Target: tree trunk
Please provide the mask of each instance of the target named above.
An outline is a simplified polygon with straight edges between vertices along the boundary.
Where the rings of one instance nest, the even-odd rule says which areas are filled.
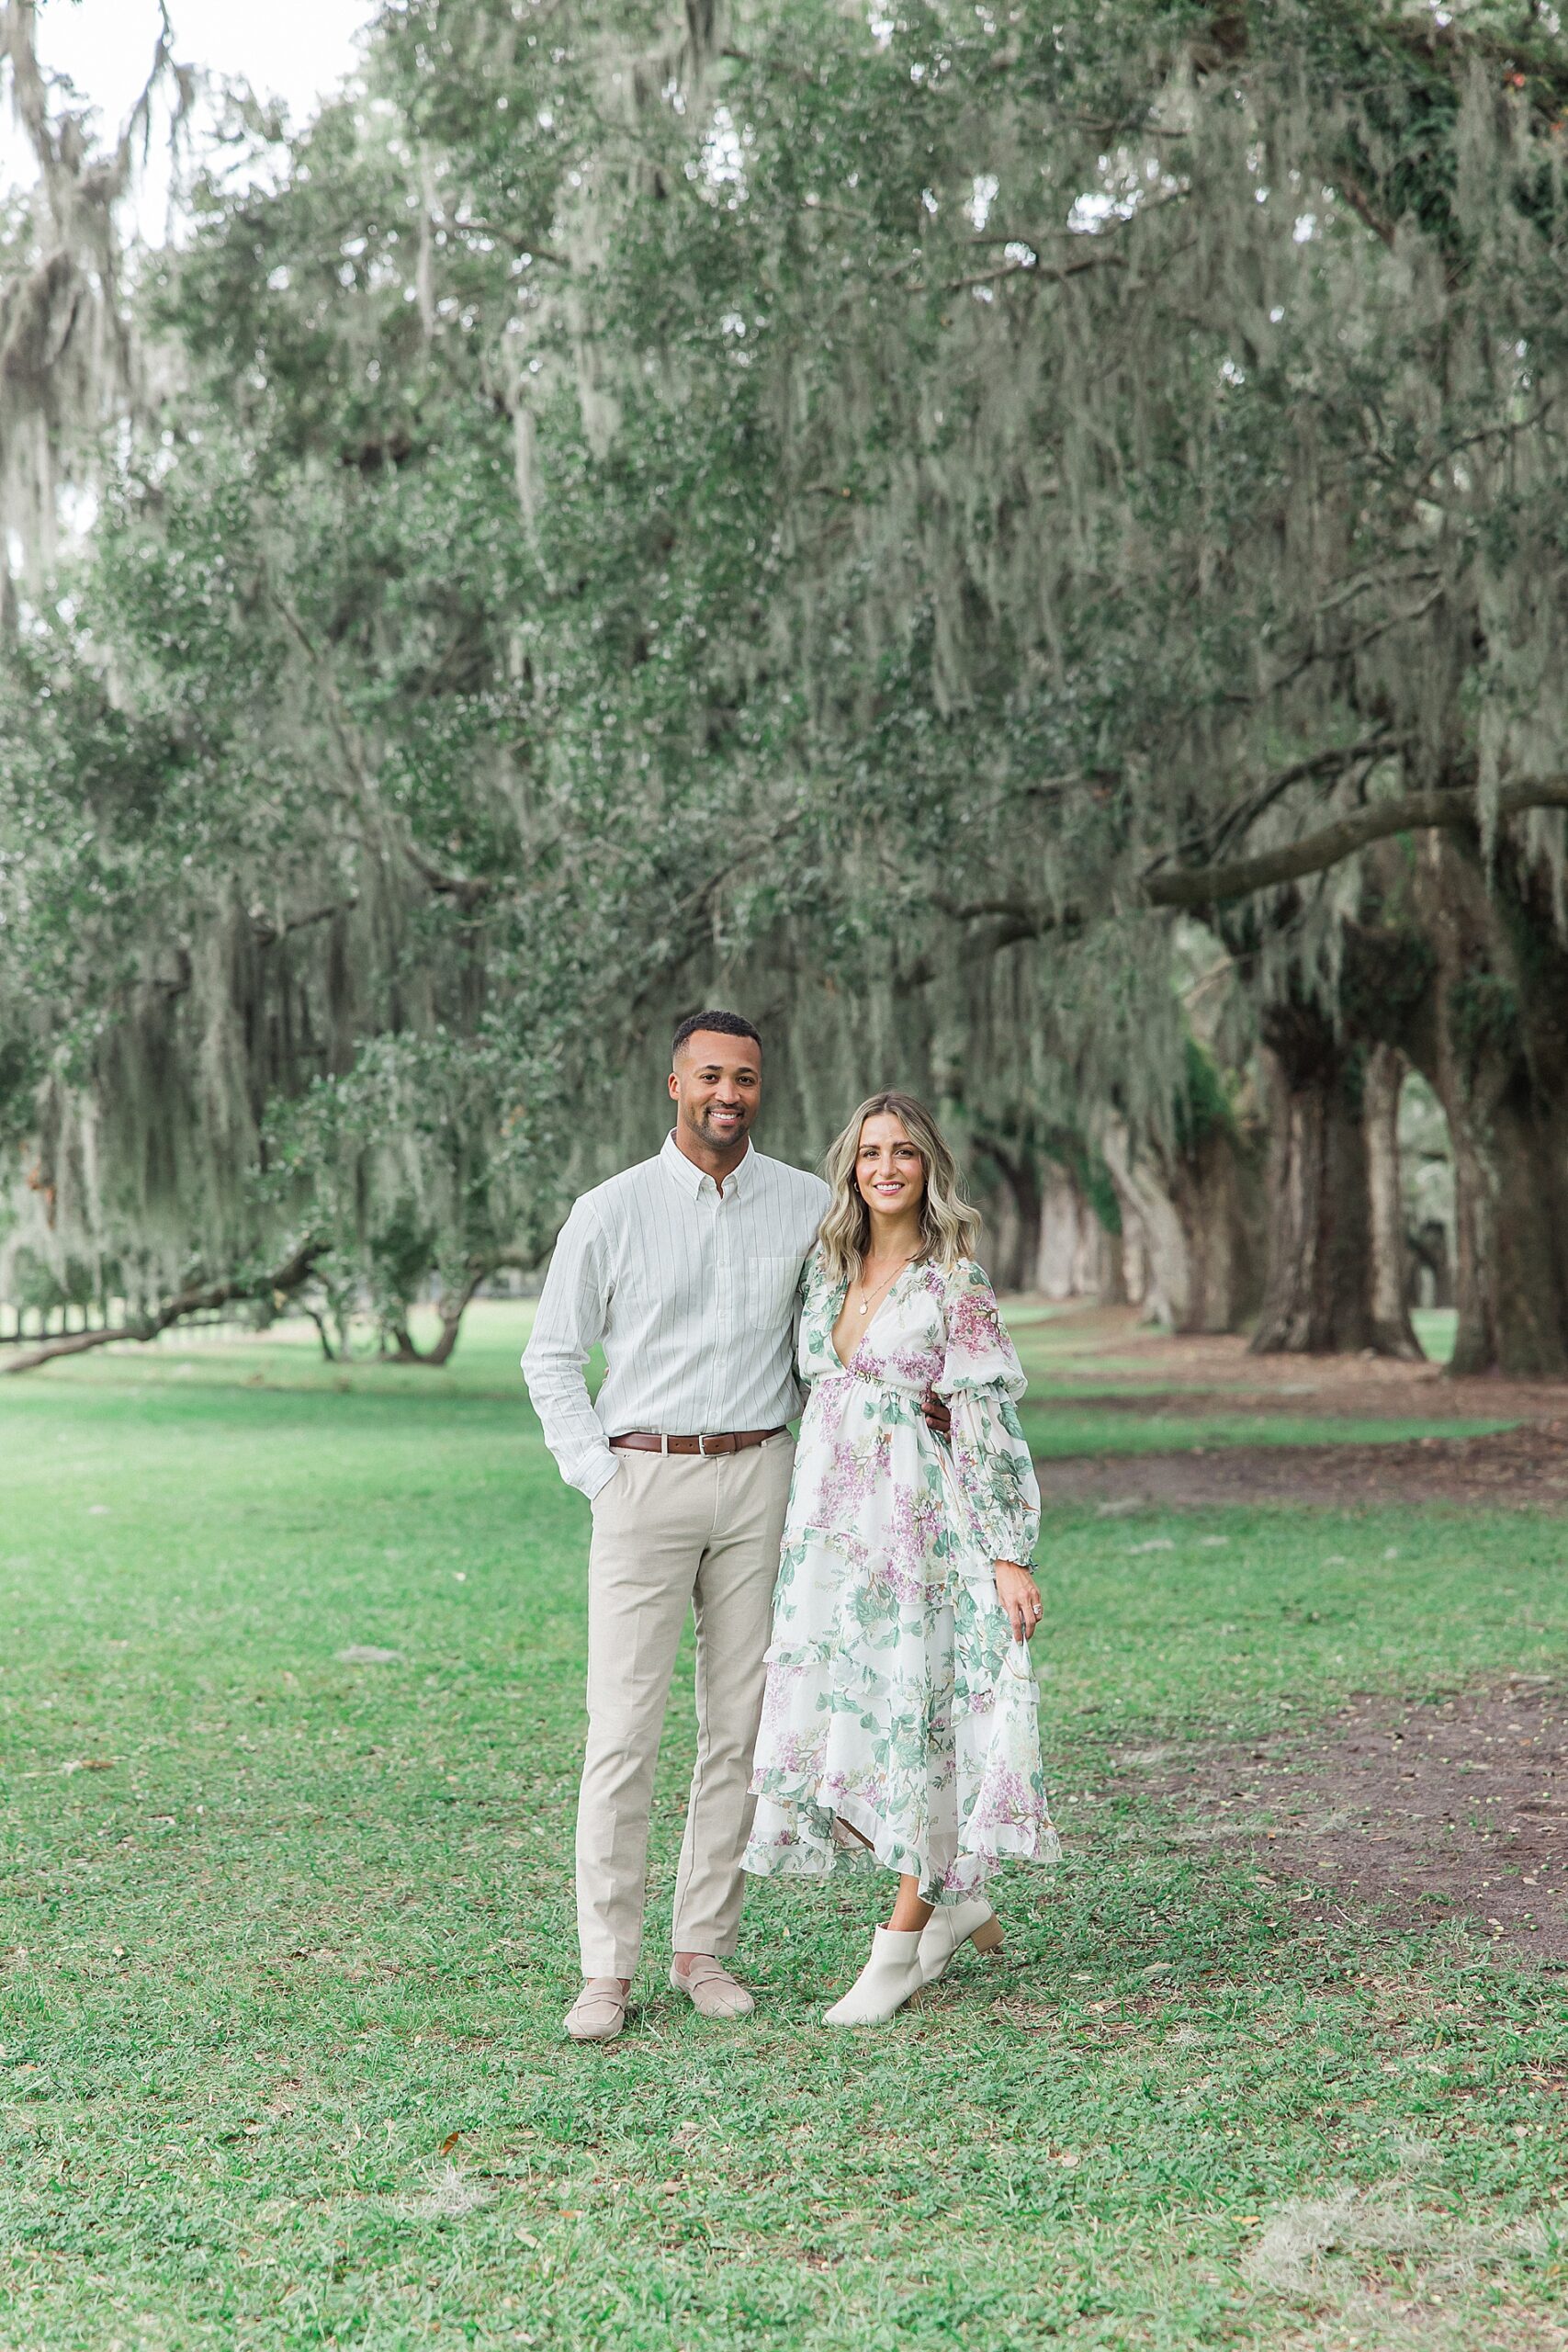
[[[1393,1047],[1380,1043],[1368,1053],[1363,1072],[1363,1118],[1369,1196],[1370,1274],[1372,1344],[1379,1353],[1412,1361],[1422,1361],[1424,1353],[1416,1336],[1406,1303],[1406,1244],[1398,1133],[1399,1102],[1405,1068],[1404,1058]]]
[[[1511,860],[1501,858],[1489,887],[1476,850],[1436,836],[1424,845],[1416,887],[1437,960],[1425,1019],[1416,1032],[1423,1070],[1444,1105],[1454,1157],[1458,1329],[1450,1370],[1456,1377],[1493,1372],[1521,1378],[1568,1378],[1568,960],[1540,884],[1518,885]]]
[[[1044,1168],[1042,1180],[1040,1232],[1033,1286],[1046,1298],[1060,1301],[1089,1297],[1105,1304],[1124,1303],[1120,1236],[1106,1230],[1071,1168],[1052,1160]]]
[[[436,1368],[446,1365],[454,1351],[466,1309],[489,1269],[483,1266],[470,1271],[457,1291],[445,1293],[436,1305],[442,1329],[430,1350],[421,1351],[414,1342],[405,1323],[393,1321],[389,1327],[396,1346],[395,1363]]]
[[[1407,1237],[1407,1303],[1412,1309],[1424,1305],[1438,1308],[1453,1307],[1455,1301],[1451,1258],[1446,1226],[1435,1219],[1428,1220]],[[1431,1279],[1431,1296],[1424,1301],[1421,1295],[1421,1277],[1424,1271]]]
[[[1232,1332],[1258,1308],[1260,1291],[1255,1216],[1256,1173],[1229,1130],[1215,1128],[1173,1163],[1170,1187],[1188,1236],[1191,1283],[1185,1330],[1215,1334]]]
[[[1146,1319],[1173,1331],[1189,1329],[1188,1317],[1195,1287],[1188,1234],[1153,1152],[1138,1149],[1127,1122],[1115,1113],[1105,1113],[1098,1123],[1095,1140],[1104,1159],[1122,1210],[1124,1241],[1134,1241],[1133,1255],[1142,1254],[1142,1301]],[[1134,1268],[1128,1263],[1128,1294],[1134,1295]]]
[[[1047,1169],[1042,1190],[1042,1209],[1034,1284],[1046,1298],[1060,1301],[1077,1296],[1085,1208],[1079,1190],[1068,1170],[1055,1164]]]
[[[1255,1250],[1248,1193],[1252,1179],[1231,1131],[1217,1125],[1187,1149],[1174,1156],[1135,1144],[1123,1119],[1110,1114],[1100,1123],[1097,1139],[1122,1207],[1124,1230],[1135,1226],[1143,1236],[1148,1281],[1145,1303],[1150,1317],[1176,1332],[1217,1334],[1234,1330],[1256,1305]]]
[[[1268,1265],[1262,1308],[1252,1347],[1254,1352],[1336,1352],[1377,1348],[1378,1337],[1371,1306],[1368,1157],[1358,1070],[1325,1016],[1313,1006],[1292,1001],[1269,1007],[1263,1021],[1265,1074],[1269,1119]]]
[[[1122,1221],[1117,1259],[1119,1270],[1119,1303],[1141,1308],[1148,1302],[1151,1287],[1149,1254],[1143,1225],[1135,1211],[1126,1201],[1122,1200]]]
[[[1079,1263],[1079,1294],[1107,1306],[1128,1304],[1125,1256],[1122,1234],[1108,1229],[1091,1214],[1083,1241]]]
[[[323,1314],[307,1302],[303,1306],[303,1312],[315,1327],[324,1359],[329,1363],[336,1362],[337,1358]]]
[[[1512,1054],[1473,1054],[1459,1113],[1450,1110],[1455,1158],[1458,1328],[1450,1370],[1457,1377],[1495,1371],[1515,1378],[1568,1378],[1568,1271],[1564,1265],[1564,1168],[1568,1148],[1561,1116],[1544,1116],[1508,1068]]]
[[[1001,1176],[1001,1214],[989,1222],[992,1229],[990,1274],[996,1289],[1014,1293],[1031,1288],[1035,1281],[1041,1251],[1042,1189],[1037,1163],[1026,1147],[998,1144],[988,1136],[976,1136],[975,1147],[989,1159]]]

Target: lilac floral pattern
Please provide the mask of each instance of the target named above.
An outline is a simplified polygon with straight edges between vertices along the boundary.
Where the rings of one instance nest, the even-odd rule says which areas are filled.
[[[1040,1756],[1035,1678],[995,1595],[994,1561],[1031,1562],[1039,1531],[1039,1494],[1015,1405],[1026,1384],[985,1273],[972,1262],[911,1265],[883,1299],[846,1368],[831,1341],[845,1294],[814,1256],[804,1274],[798,1366],[808,1385],[775,1598],[765,1702],[752,1786],[758,1805],[743,1867],[758,1875],[823,1875],[840,1860],[868,1860],[918,1878],[926,1901],[954,1902],[974,1895],[1000,1858],[1049,1860],[1056,1855]],[[932,1386],[952,1409],[951,1454],[930,1433],[920,1403]]]

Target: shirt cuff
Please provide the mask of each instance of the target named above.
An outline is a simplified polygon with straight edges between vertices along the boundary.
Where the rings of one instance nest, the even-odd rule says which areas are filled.
[[[590,1456],[584,1464],[572,1475],[569,1482],[592,1501],[617,1474],[620,1464],[614,1452],[606,1445],[602,1452]]]

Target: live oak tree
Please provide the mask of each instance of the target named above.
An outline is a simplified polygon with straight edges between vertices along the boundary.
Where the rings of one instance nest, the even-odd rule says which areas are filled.
[[[1461,1363],[1549,1372],[1568,1359],[1554,1065],[1563,803],[1561,119],[1568,58],[1534,10],[1157,6],[894,8],[867,21],[824,0],[715,9],[410,0],[382,13],[364,95],[331,107],[243,195],[198,184],[187,243],[147,268],[140,332],[180,363],[128,453],[72,612],[33,620],[13,668],[6,840],[26,842],[27,906],[6,980],[58,1218],[159,1288],[307,1242],[339,1298],[368,1280],[389,1329],[433,1264],[454,1306],[485,1267],[541,1246],[567,1192],[646,1133],[623,1075],[671,1012],[733,989],[777,1039],[774,1117],[815,1144],[861,1088],[896,1075],[931,1091],[1028,1230],[1043,1167],[1097,1137],[1168,1246],[1174,1315],[1233,1322],[1252,1303],[1246,1137],[1208,1081],[1176,986],[1198,922],[1228,968],[1226,1066],[1261,1042],[1274,1109],[1266,1343],[1408,1347],[1372,1195],[1396,1050],[1429,1078],[1453,1130],[1460,1196]]]

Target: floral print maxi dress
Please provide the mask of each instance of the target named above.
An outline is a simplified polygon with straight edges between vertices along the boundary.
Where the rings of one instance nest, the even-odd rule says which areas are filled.
[[[743,1867],[753,1874],[825,1874],[838,1860],[868,1859],[917,1879],[928,1903],[960,1901],[976,1894],[999,1857],[1052,1860],[1056,1851],[1041,1766],[1033,1676],[995,1593],[994,1561],[1031,1562],[1039,1527],[1039,1491],[1014,1405],[1026,1385],[985,1273],[967,1259],[946,1270],[919,1261],[899,1276],[866,1327],[846,1368],[832,1343],[847,1285],[829,1282],[818,1254],[805,1273],[798,1366],[808,1386],[784,1540],[752,1791],[758,1805]],[[952,1408],[951,1458],[927,1427],[920,1404],[932,1386]]]

